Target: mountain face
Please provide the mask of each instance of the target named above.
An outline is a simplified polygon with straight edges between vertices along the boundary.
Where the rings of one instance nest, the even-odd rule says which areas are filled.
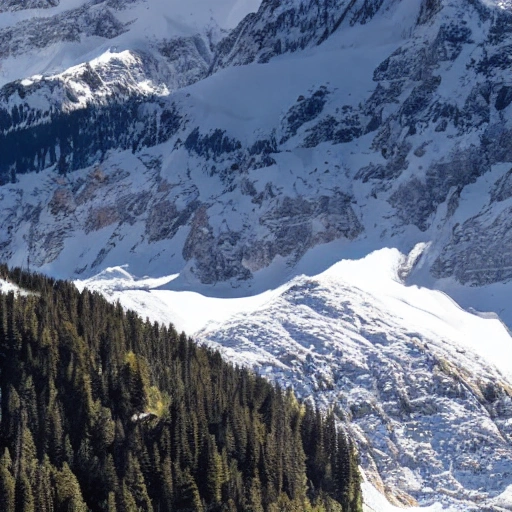
[[[457,0],[453,2],[417,1],[265,2],[223,38],[210,27],[199,33],[181,28],[168,37],[139,34],[141,5],[136,2],[92,2],[45,17],[29,17],[3,29],[3,61],[61,53],[59,46],[82,43],[102,55],[55,74],[40,74],[5,84],[1,91],[0,179],[3,184],[2,219],[9,232],[3,234],[1,258],[13,264],[26,263],[27,251],[33,265],[51,272],[69,259],[67,253],[77,236],[92,239],[87,254],[78,255],[68,275],[91,275],[108,264],[126,262],[156,273],[163,269],[188,273],[189,278],[204,283],[246,280],[281,257],[293,266],[311,247],[338,239],[367,240],[375,247],[389,245],[408,251],[419,241],[433,242],[420,265],[424,279],[474,286],[503,282],[510,278],[509,218],[512,90],[509,83],[510,5]],[[128,249],[147,256],[124,257]],[[478,189],[478,205],[469,198]],[[68,26],[78,33],[65,35]],[[16,12],[5,12],[10,21]]]
[[[342,258],[358,258],[387,246],[407,254],[420,242],[422,248],[397,279],[446,291],[466,307],[496,311],[512,326],[511,286],[512,268],[512,84],[510,80],[512,5],[509,1],[471,0],[264,0],[261,5],[225,0],[210,8],[196,2],[63,0],[59,2],[3,3],[0,12],[0,244],[0,260],[60,277],[86,279],[112,266],[127,264],[134,275],[180,275],[164,287],[238,296],[285,283],[314,251],[327,248],[313,266],[316,274]],[[292,362],[294,349],[272,345],[256,367],[283,382],[293,377],[297,390],[323,390],[316,377],[323,367],[334,391],[318,397],[326,402],[346,394],[341,411],[352,416],[366,469],[373,468],[392,492],[423,504],[441,500],[498,508],[497,496],[511,483],[509,467],[498,462],[510,458],[508,378],[477,358],[445,355],[451,351],[428,332],[381,308],[365,309],[356,323],[350,288],[345,288],[346,308],[342,296],[330,297],[331,310],[320,302],[305,305],[327,318],[349,318],[360,337],[351,345],[355,355],[338,368],[327,354],[345,353],[344,342],[323,345],[317,358],[299,350],[301,364]],[[222,328],[202,339],[240,350],[250,318]],[[318,283],[304,279],[280,299],[301,311],[300,296],[316,299]],[[306,318],[280,318],[280,303],[269,307],[268,315],[290,328],[290,338],[307,337]],[[377,329],[379,317],[385,317],[399,334],[385,336]],[[445,445],[455,424],[457,441],[455,451]],[[280,334],[272,327],[259,331],[263,340]],[[491,446],[473,444],[475,429]]]

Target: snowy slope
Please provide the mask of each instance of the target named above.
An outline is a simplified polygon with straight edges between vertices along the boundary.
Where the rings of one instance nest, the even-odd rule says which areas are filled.
[[[479,510],[498,499],[512,507],[505,491],[512,482],[512,339],[500,320],[473,315],[463,310],[443,293],[413,286],[405,286],[399,276],[407,269],[408,259],[395,250],[384,249],[359,260],[343,260],[319,275],[297,277],[280,287],[255,296],[238,299],[207,297],[189,292],[154,289],[174,280],[176,275],[157,281],[135,280],[124,269],[111,269],[95,278],[78,282],[78,286],[97,290],[155,321],[170,322],[195,334],[196,339],[219,349],[229,360],[249,366],[285,386],[291,385],[302,397],[311,397],[349,419],[361,450],[363,467],[369,479],[403,503],[448,504],[456,510]]]
[[[419,241],[430,245],[411,275],[411,281],[459,294],[461,301],[470,287],[465,306],[500,311],[507,322],[512,321],[512,311],[497,302],[508,293],[510,280],[511,130],[512,89],[509,83],[507,29],[511,17],[509,6],[459,0],[451,2],[337,1],[331,6],[332,32],[323,37],[321,16],[312,4],[286,2],[275,12],[268,1],[217,45],[209,43],[204,56],[196,39],[147,53],[121,46],[61,73],[10,84],[4,90],[4,139],[0,138],[0,176],[7,182],[14,173],[17,184],[5,185],[1,219],[9,230],[1,235],[0,257],[11,264],[27,264],[27,251],[34,266],[58,275],[94,275],[106,267],[129,263],[134,274],[164,275],[178,272],[184,287],[247,280],[275,261],[283,260],[293,268],[313,246],[345,239],[347,256],[389,246],[408,253]],[[115,11],[116,17],[145,5],[136,2]],[[223,54],[232,64],[248,64],[219,68]],[[265,62],[248,50],[261,46]],[[77,253],[78,241],[85,240],[87,249]],[[34,183],[29,173],[45,170]],[[8,16],[28,15],[18,10]],[[56,171],[69,174],[56,179]]]

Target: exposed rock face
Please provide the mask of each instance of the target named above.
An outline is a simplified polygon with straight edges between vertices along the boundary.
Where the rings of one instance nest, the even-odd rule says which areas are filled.
[[[60,0],[26,0],[21,2],[18,0],[5,0],[0,7],[0,12],[13,11],[28,9],[32,9],[36,8],[41,9],[50,8],[59,5]]]
[[[126,41],[133,41],[128,48],[144,67],[144,81],[157,82],[166,90],[175,90],[201,79],[207,75],[213,57],[212,46],[219,36],[220,29],[213,23],[205,30],[177,29],[164,31],[165,36],[148,34],[136,34],[131,38],[126,35],[133,29],[144,8],[144,0],[82,0],[66,10],[67,2],[61,4],[60,0],[32,0],[20,2],[7,0],[0,7],[0,15],[4,13],[5,20],[0,29],[0,85],[10,84],[10,90],[19,91],[21,96],[27,92],[16,82],[12,84],[8,77],[19,80],[30,77],[20,73],[23,66],[15,65],[19,60],[26,64],[30,75],[38,73],[38,59],[41,72],[48,78],[57,76],[74,64],[82,64],[90,60],[91,49],[100,46],[103,52],[109,48],[116,53],[118,43],[126,47]],[[94,72],[87,78],[75,70],[75,79],[93,87],[91,80],[98,85],[120,84],[129,79],[115,75],[120,72],[115,68],[123,61],[115,61],[107,64],[111,73],[110,80],[103,75],[99,81]],[[109,103],[115,103],[118,94],[124,95],[125,91],[116,91],[114,86],[113,97],[109,98]],[[152,87],[142,87],[137,94],[147,95]],[[73,97],[76,92],[65,86],[64,94]],[[88,96],[88,103],[94,103],[99,99]],[[19,13],[14,11],[30,10],[34,11]],[[165,11],[160,16],[166,17]],[[58,88],[60,84],[52,86]]]
[[[495,218],[484,213],[468,220],[461,225],[455,226],[450,240],[432,266],[432,273],[439,278],[453,276],[461,283],[477,286],[506,281],[512,279],[512,207],[503,209]]]
[[[86,37],[99,37],[112,39],[123,33],[126,29],[126,25],[118,20],[105,2],[101,5],[94,8],[91,4],[50,17],[38,17],[21,21],[12,27],[0,29],[0,58],[15,57],[22,55],[31,46],[36,45],[40,48],[63,42],[79,42],[82,35]],[[60,2],[40,1],[34,1],[31,8],[52,7]],[[26,2],[15,2],[20,6]],[[57,25],[60,30],[54,30]]]
[[[181,88],[205,78],[208,74],[213,56],[212,47],[212,43],[207,37],[198,34],[188,37],[180,37],[162,41],[157,45],[159,54],[164,57],[165,63],[168,68],[167,74],[170,80],[173,89]]]
[[[301,197],[293,199],[288,197],[281,198],[276,207],[272,209],[260,218],[260,223],[268,229],[277,243],[274,248],[276,254],[283,256],[293,254],[294,260],[298,261],[308,249],[320,243],[326,243],[342,237],[350,240],[355,238],[364,230],[352,208],[350,202],[350,197],[337,190],[333,196],[323,196],[316,198],[312,201],[308,201]],[[267,262],[261,262],[260,268],[269,264],[273,257]]]
[[[320,44],[343,25],[366,24],[382,7],[386,0],[331,0],[303,1],[298,4],[292,0],[277,2],[273,0],[264,0],[257,13],[247,16],[232,33],[220,43],[214,62],[214,70],[231,65],[244,65],[254,62],[265,63],[277,55],[302,50],[309,46]]]
[[[13,257],[9,247],[17,244],[26,224],[30,225],[30,244],[24,257],[33,265],[49,267],[63,252],[65,240],[71,237],[89,237],[106,240],[106,246],[93,245],[85,249],[75,263],[74,272],[81,274],[99,271],[108,254],[115,260],[125,251],[146,250],[145,247],[166,246],[182,229],[189,229],[182,250],[182,257],[191,263],[191,273],[204,283],[214,283],[228,279],[249,279],[252,273],[269,265],[276,256],[287,257],[292,265],[311,247],[340,238],[354,239],[364,230],[352,207],[350,197],[339,190],[335,190],[333,196],[320,196],[315,199],[290,198],[276,199],[270,190],[260,196],[261,202],[270,201],[260,221],[261,236],[257,238],[242,226],[230,229],[226,223],[219,230],[210,224],[216,208],[199,201],[197,189],[187,184],[185,175],[182,182],[172,185],[162,179],[159,161],[148,160],[141,161],[133,156],[127,157],[126,166],[146,175],[147,179],[143,186],[134,186],[131,173],[110,167],[108,161],[86,173],[78,172],[56,179],[47,174],[42,180],[43,188],[27,197],[16,194],[16,189],[6,185],[3,205],[9,227],[1,247],[5,258]],[[26,260],[19,260],[19,264],[26,264]],[[84,268],[79,261],[87,262]]]
[[[223,280],[235,278],[247,279],[250,275],[249,271],[242,266],[242,249],[237,245],[241,238],[240,233],[232,231],[224,232],[214,237],[214,232],[209,223],[206,207],[202,206],[196,211],[192,220],[190,231],[183,248],[183,257],[187,260],[193,259],[198,267],[192,266],[191,271],[204,283],[211,284]]]

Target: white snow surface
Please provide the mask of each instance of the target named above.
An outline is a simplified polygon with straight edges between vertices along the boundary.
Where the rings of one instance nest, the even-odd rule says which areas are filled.
[[[359,260],[342,260],[320,274],[310,277],[298,276],[281,286],[255,295],[235,298],[221,298],[192,291],[180,291],[157,289],[177,278],[177,274],[160,278],[135,278],[123,267],[109,268],[92,278],[74,281],[77,287],[100,291],[114,301],[118,300],[128,309],[133,309],[151,320],[167,324],[172,322],[178,330],[203,338],[244,315],[251,316],[266,309],[294,286],[308,280],[314,280],[333,291],[342,286],[360,293],[361,306],[366,307],[370,295],[380,311],[412,332],[417,332],[428,338],[443,340],[461,350],[470,350],[476,356],[497,367],[503,375],[512,380],[512,339],[507,329],[501,321],[492,315],[474,314],[463,309],[448,296],[442,292],[416,286],[405,286],[398,276],[399,269],[408,260],[396,249],[381,249]]]
[[[456,512],[458,508],[450,507],[445,507],[441,504],[436,504],[425,507],[409,507],[405,508],[392,505],[365,477],[361,485],[362,489],[364,502],[363,507],[363,512],[398,512],[402,511],[411,512]]]
[[[17,292],[21,290],[15,285],[9,282],[2,279],[0,279],[0,293]]]
[[[282,288],[271,290],[252,296],[233,298],[222,298],[207,296],[197,292],[184,290],[179,291],[163,290],[157,288],[169,283],[178,277],[178,273],[158,279],[146,277],[134,278],[126,269],[128,265],[124,267],[112,267],[89,279],[75,281],[75,285],[81,290],[84,288],[99,291],[113,301],[119,300],[126,309],[131,309],[153,321],[165,324],[172,323],[178,331],[183,331],[191,336],[209,325],[216,325],[228,320],[232,316],[243,313],[249,314],[278,294]]]

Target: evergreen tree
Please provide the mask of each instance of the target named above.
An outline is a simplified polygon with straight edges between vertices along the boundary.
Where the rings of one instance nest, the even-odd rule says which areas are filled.
[[[8,450],[6,447],[0,461],[0,497],[4,512],[15,512],[15,496],[16,482],[11,472],[12,466],[12,461]]]
[[[28,478],[25,472],[21,472],[16,482],[16,488],[15,492],[16,496],[15,503],[15,512],[35,512],[34,499],[32,487]]]
[[[67,463],[63,463],[62,470],[54,470],[54,480],[56,499],[55,506],[55,512],[87,512],[87,508],[82,496],[80,486],[76,477],[71,470]]]

